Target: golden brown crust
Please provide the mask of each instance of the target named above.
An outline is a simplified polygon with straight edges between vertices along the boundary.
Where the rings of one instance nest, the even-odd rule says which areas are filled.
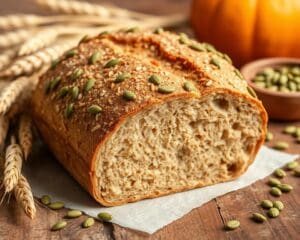
[[[127,117],[153,105],[158,104],[178,98],[200,97],[220,89],[236,96],[246,98],[260,110],[262,119],[262,136],[253,153],[253,159],[263,141],[266,130],[267,116],[262,104],[248,94],[246,81],[240,79],[238,73],[223,55],[213,50],[207,45],[201,45],[205,51],[194,50],[196,42],[189,40],[186,44],[181,44],[177,35],[166,32],[159,34],[148,32],[127,33],[121,32],[112,34],[103,35],[81,42],[75,51],[74,55],[63,57],[59,64],[53,69],[44,74],[34,94],[32,104],[36,123],[45,140],[58,159],[82,186],[100,203],[107,206],[119,205],[126,202],[110,203],[104,200],[98,193],[95,172],[95,158],[94,154]],[[147,81],[152,74],[160,76],[161,80],[160,86],[171,86],[175,91],[170,94],[163,94],[157,91],[159,87]],[[77,99],[73,98],[71,92],[59,99],[62,87],[70,89],[77,86],[80,92]],[[192,81],[197,88],[196,92],[186,92],[182,86],[185,81]],[[126,89],[132,91],[136,96],[135,101],[128,101],[121,96]],[[126,72],[132,75],[120,83],[113,83],[118,75]],[[95,116],[87,110],[92,105],[98,105],[103,111]],[[64,114],[68,104],[74,104],[74,110],[67,119]],[[94,79],[94,86],[87,92],[83,91],[89,79]],[[112,59],[120,60],[115,66],[109,67],[104,66]],[[45,89],[50,80],[55,87],[46,94]],[[99,52],[98,59],[92,63],[89,59],[95,52]],[[175,191],[171,191],[167,193],[159,193],[145,197],[150,198],[168,194]],[[56,88],[53,82],[54,77],[59,77],[60,81]],[[82,72],[77,78],[73,77],[76,71]],[[134,198],[125,202],[140,200]],[[180,191],[185,189],[175,190]]]

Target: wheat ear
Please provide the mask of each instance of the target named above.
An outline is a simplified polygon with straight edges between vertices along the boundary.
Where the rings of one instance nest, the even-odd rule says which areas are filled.
[[[4,177],[3,182],[5,190],[6,193],[11,192],[16,185],[17,185],[21,172],[23,156],[22,155],[22,151],[19,145],[15,143],[15,138],[12,136],[11,144],[7,147],[5,156]]]
[[[7,30],[18,28],[20,28],[32,26],[36,26],[40,24],[41,23],[41,19],[38,16],[30,14],[11,14],[13,15],[8,15],[0,17],[0,29]]]
[[[15,77],[22,75],[29,75],[38,70],[42,67],[48,64],[52,61],[56,59],[60,56],[67,50],[72,47],[76,45],[78,41],[71,40],[73,41],[66,41],[62,43],[56,44],[54,45],[41,50],[31,55],[26,56],[21,58],[16,61],[7,69],[0,74],[0,77],[10,78]]]
[[[24,160],[28,160],[27,159],[32,147],[33,136],[32,135],[32,120],[30,116],[26,114],[22,114],[20,118],[18,133],[18,135],[19,143],[23,152]]]
[[[1,153],[4,147],[5,142],[7,135],[9,127],[9,120],[7,116],[0,116],[0,147]]]
[[[12,46],[14,46],[23,42],[33,35],[31,30],[18,30],[16,31],[8,32],[8,33],[0,35],[0,48],[8,48]]]
[[[17,54],[17,50],[15,49],[9,49],[5,51],[1,54],[0,55],[0,71],[10,64],[12,62],[14,58]]]
[[[32,219],[33,219],[36,213],[36,210],[33,196],[31,188],[26,178],[22,175],[21,174],[18,182],[14,189],[14,195],[16,199],[16,200],[22,207],[27,216],[28,216]]]

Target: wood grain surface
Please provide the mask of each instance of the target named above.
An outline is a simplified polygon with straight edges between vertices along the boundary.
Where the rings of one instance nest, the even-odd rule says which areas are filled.
[[[193,210],[182,218],[163,228],[152,235],[150,235],[121,227],[115,224],[97,222],[94,226],[88,229],[82,229],[80,226],[82,222],[87,216],[83,216],[77,219],[67,220],[68,226],[60,232],[51,232],[50,227],[65,215],[66,209],[57,211],[49,210],[36,200],[37,212],[37,217],[33,220],[29,220],[20,208],[16,205],[15,201],[12,197],[9,202],[0,206],[0,240],[33,240],[37,239],[46,240],[78,239],[103,240],[109,239],[124,240],[147,239],[188,240],[193,239],[239,239],[243,240],[250,239],[300,239],[300,178],[293,177],[290,171],[284,181],[294,186],[294,190],[290,193],[281,195],[280,200],[285,203],[285,208],[277,219],[269,219],[265,224],[258,224],[253,222],[250,218],[252,212],[265,212],[257,204],[263,199],[276,199],[268,193],[270,188],[266,184],[267,178],[257,182],[246,188],[225,195],[217,198],[200,207]],[[127,8],[149,13],[160,14],[164,14],[180,12],[188,12],[190,1],[184,0],[154,0],[150,1],[122,0],[114,0],[109,2]],[[19,12],[26,13],[39,13],[44,14],[46,12],[37,8],[31,0],[0,0],[0,15]],[[270,146],[277,140],[284,140],[290,143],[290,147],[287,152],[300,154],[300,145],[295,143],[292,137],[282,134],[282,129],[288,123],[274,122],[270,122],[269,127],[270,131],[275,134],[274,140],[266,144]],[[241,227],[233,231],[223,231],[224,222],[231,219],[238,219],[241,223]],[[185,31],[190,32],[190,28],[186,28]],[[300,122],[294,123],[300,127]],[[104,2],[95,0],[92,2]]]

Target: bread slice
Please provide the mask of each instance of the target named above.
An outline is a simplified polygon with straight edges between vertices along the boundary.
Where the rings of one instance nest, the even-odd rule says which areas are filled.
[[[259,148],[263,142],[266,131],[267,115],[260,101],[250,94],[247,84],[225,56],[206,44],[200,44],[192,40],[181,41],[179,36],[168,32],[158,34],[150,32],[120,32],[102,35],[83,41],[73,51],[66,54],[55,68],[51,69],[43,76],[33,97],[32,104],[36,124],[46,142],[56,157],[84,188],[100,203],[106,206],[113,206],[181,191],[231,180],[241,175],[253,161]],[[74,80],[74,74],[79,68],[81,73]],[[74,88],[80,91],[74,98]],[[58,84],[53,84],[55,78],[60,80]],[[92,86],[86,91],[88,81]],[[62,97],[63,89],[69,89]]]

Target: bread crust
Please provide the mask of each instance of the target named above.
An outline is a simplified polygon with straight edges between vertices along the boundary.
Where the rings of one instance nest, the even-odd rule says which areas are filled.
[[[39,84],[32,98],[32,111],[35,122],[44,140],[61,163],[82,186],[100,203],[105,206],[114,206],[147,198],[152,198],[207,185],[203,184],[152,194],[148,196],[141,196],[114,202],[108,202],[102,197],[97,185],[97,178],[95,174],[96,160],[96,154],[106,141],[122,124],[127,118],[145,109],[176,99],[201,98],[217,91],[223,92],[238,97],[243,98],[259,110],[262,124],[261,137],[252,152],[251,159],[244,168],[233,179],[245,172],[254,159],[265,138],[267,122],[267,115],[260,101],[250,95],[247,91],[247,85],[245,81],[240,79],[235,70],[218,52],[198,52],[185,45],[179,43],[177,35],[166,32],[158,35],[150,32],[127,33],[122,32],[95,37],[82,43],[75,49],[78,53],[74,57],[63,58],[54,70],[50,70],[42,76]],[[74,101],[69,98],[57,99],[58,90],[45,94],[44,89],[45,83],[56,76],[60,76],[61,80],[59,87],[72,87],[77,86],[82,91],[88,78],[94,77],[95,81],[94,87],[87,95],[82,94],[80,98],[75,103],[75,110],[70,118],[64,118],[64,110],[66,105]],[[177,76],[179,80],[174,81],[166,76],[165,84],[171,85],[177,90],[170,94],[162,94],[157,91],[157,87],[145,80],[152,74],[163,71],[165,69],[169,70],[172,77]],[[131,79],[119,85],[112,82],[116,74],[127,70],[135,74]],[[117,56],[122,61],[122,65],[115,70],[105,69],[104,64]],[[95,118],[86,111],[87,107],[94,103],[101,106],[104,111]],[[122,98],[122,91],[132,88],[134,82],[134,91],[137,97],[134,101],[127,101]],[[102,51],[103,57],[94,65],[88,64],[88,59],[95,50]],[[198,89],[194,92],[188,92],[181,88],[185,78],[191,80]],[[70,81],[70,75],[80,67],[84,72],[75,83]],[[210,63],[212,57],[217,58],[221,64],[221,69],[217,68]],[[140,72],[136,70],[139,65],[143,69]],[[197,44],[192,39],[189,44]],[[138,57],[139,52],[143,58]]]

